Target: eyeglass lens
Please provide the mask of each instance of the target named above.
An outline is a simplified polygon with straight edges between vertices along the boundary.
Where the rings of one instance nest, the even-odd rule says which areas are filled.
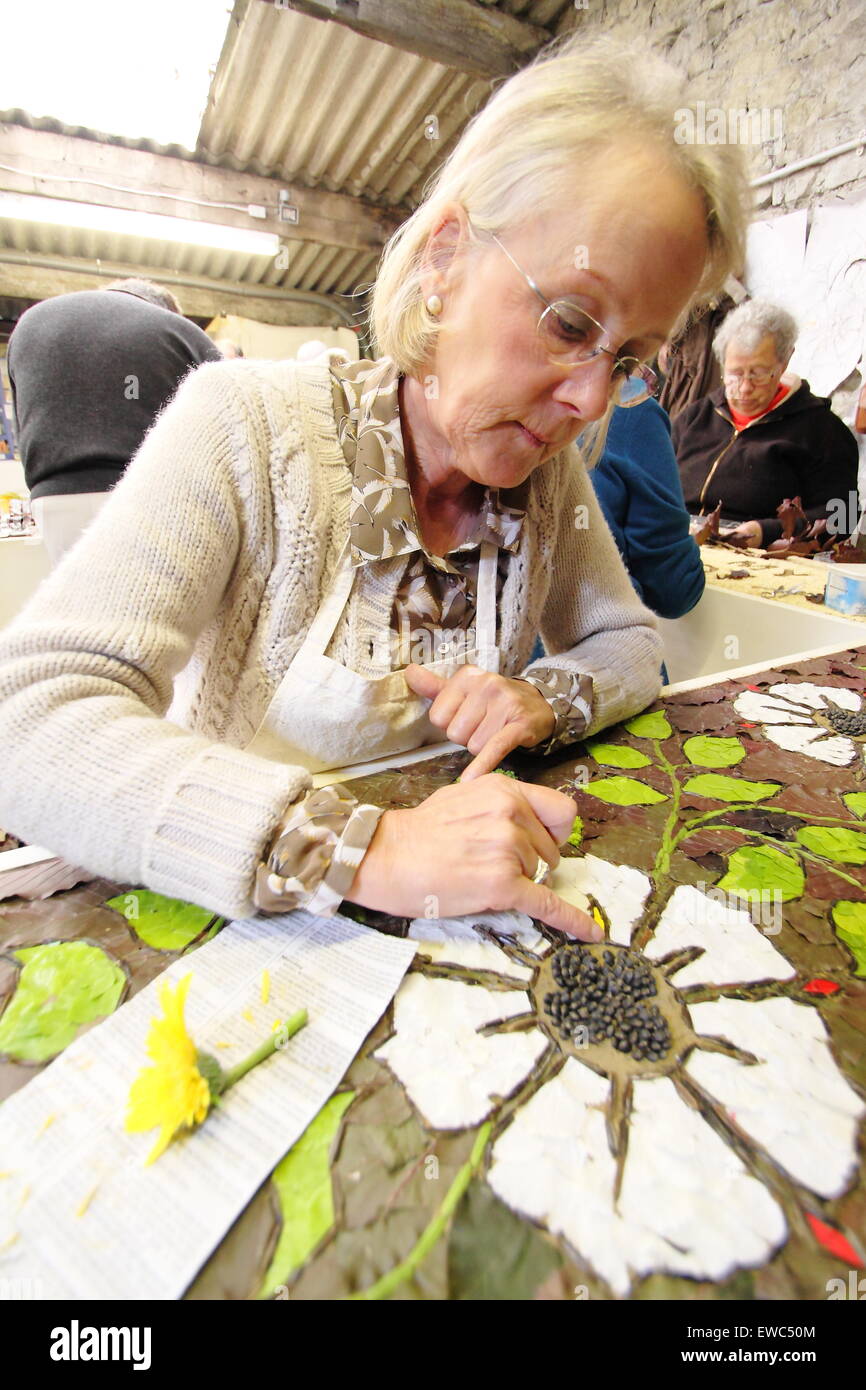
[[[746,379],[756,385],[762,385],[767,383],[776,373],[772,370],[758,369],[750,372],[733,371],[724,373],[724,380],[739,383]]]

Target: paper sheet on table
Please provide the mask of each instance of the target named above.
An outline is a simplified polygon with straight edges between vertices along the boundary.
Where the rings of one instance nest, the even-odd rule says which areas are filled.
[[[160,977],[102,1023],[79,1038],[0,1108],[0,1282],[23,1279],[34,1298],[173,1299],[180,1297],[248,1201],[332,1094],[365,1038],[390,1003],[415,952],[412,942],[383,935],[341,916],[325,920],[300,911],[287,915],[234,922],[191,956],[175,961]],[[186,1002],[186,1025],[198,1048],[213,1052],[224,1067],[244,1058],[269,1035],[275,1022],[306,1006],[310,1022],[279,1051],[245,1076],[199,1129],[172,1143],[154,1165],[144,1166],[157,1134],[125,1134],[123,1123],[130,1084],[146,1061],[145,1044],[151,1018],[161,1014],[157,993],[161,980],[177,981],[191,971],[193,976]],[[269,1002],[262,1003],[262,971],[270,975]]]

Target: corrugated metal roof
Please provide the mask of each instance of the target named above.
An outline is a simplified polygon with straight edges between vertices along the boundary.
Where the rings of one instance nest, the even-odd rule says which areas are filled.
[[[348,31],[344,27],[255,3],[246,7],[233,43],[224,53],[216,72],[199,139],[199,157],[231,167],[361,197],[389,207],[414,207],[420,199],[422,186],[441,161],[455,137],[489,94],[490,83]],[[438,140],[425,136],[425,119],[432,114],[438,121]]]
[[[162,153],[348,195],[406,214],[421,201],[425,184],[450,151],[468,120],[489,96],[491,82],[354,33],[339,24],[320,21],[253,0],[235,0],[194,157],[179,148],[101,136],[110,143]],[[372,281],[378,258],[370,253],[305,241],[290,242],[289,266],[281,271],[257,258],[155,241],[0,221],[0,245],[37,254],[132,263],[155,272],[161,268],[189,275],[345,295]],[[485,6],[555,33],[572,8],[572,0],[502,0]],[[65,134],[91,136],[95,133],[17,112],[4,112],[0,119]],[[429,116],[438,122],[437,138],[429,139]]]

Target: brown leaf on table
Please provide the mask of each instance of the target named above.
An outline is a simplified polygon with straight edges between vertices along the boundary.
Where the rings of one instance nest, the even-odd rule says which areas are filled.
[[[693,862],[708,873],[721,875],[726,868],[726,861],[721,855],[714,853],[709,853],[701,855],[692,855],[684,844],[679,848],[684,851]]]
[[[722,504],[720,501],[716,508],[705,517],[704,524],[693,534],[693,538],[699,546],[707,543],[714,538],[718,538]]]
[[[184,1295],[184,1301],[202,1301],[223,1300],[240,1301],[255,1298],[274,1254],[282,1223],[278,1195],[269,1178],[261,1187],[235,1222]]]
[[[838,817],[851,820],[856,819],[841,799],[839,785],[818,786],[799,783],[792,783],[785,787],[775,800],[773,805],[811,817]],[[803,823],[791,818],[797,826]]]
[[[699,706],[718,702],[740,693],[742,686],[742,681],[723,680],[713,684],[693,690],[683,691],[664,698],[665,707],[674,707],[695,705]]]
[[[743,725],[732,723],[732,712],[729,704],[694,705],[672,705],[667,709],[671,724],[680,732],[689,734],[700,733],[711,733],[716,734],[729,733],[733,735],[738,734]]]
[[[863,681],[866,681],[866,664],[859,664],[842,656],[829,656],[828,661],[828,669],[836,676],[848,676],[851,680],[851,689],[857,689],[863,685]]]
[[[341,1219],[336,1234],[314,1253],[290,1288],[291,1300],[333,1300],[368,1288],[410,1256],[442,1202],[459,1169],[467,1162],[475,1139],[475,1130],[431,1136],[414,1117],[401,1126],[396,1137],[390,1126],[358,1126],[359,1134],[352,1135],[351,1110],[347,1113],[339,1153],[332,1167],[336,1210],[350,1212],[356,1221],[364,1213],[370,1219],[347,1230]],[[413,1273],[390,1294],[393,1300],[442,1300],[448,1298],[448,1239],[444,1234]],[[436,1158],[436,1178],[430,1178],[426,1158]]]
[[[818,947],[823,948],[821,954],[811,949],[805,972],[811,976],[823,974],[828,971],[847,970],[848,961],[829,920],[829,908],[823,903],[824,912],[810,910],[809,899],[801,899],[784,904],[784,921],[812,948]],[[788,954],[794,964],[792,953],[789,948]]]
[[[777,515],[782,525],[782,539],[789,542],[799,531],[803,532],[808,529],[809,523],[802,506],[802,501],[799,496],[793,499],[785,498],[777,509]],[[803,526],[797,526],[801,521]]]
[[[856,886],[832,871],[829,866],[825,867],[812,861],[806,861],[806,894],[822,901],[834,901],[842,899],[853,901],[866,901],[866,882],[861,886]],[[856,871],[851,865],[840,865],[842,872],[853,877]]]
[[[866,563],[866,554],[848,541],[842,541],[833,546],[834,562],[841,564],[861,564]]]
[[[732,813],[727,819],[730,824],[746,829],[760,832],[778,840],[790,840],[794,837],[799,824],[790,817],[778,814],[774,815],[771,807],[755,806],[746,810]]]
[[[774,780],[784,784],[791,781],[795,784],[812,785],[816,790],[831,791],[839,786],[839,769],[834,765],[823,763],[811,757],[788,750],[784,750],[767,740],[760,751],[751,753],[738,766],[738,774],[748,779],[757,781]],[[833,815],[846,815],[838,806]],[[780,795],[780,805],[785,805],[783,791]]]
[[[56,856],[13,867],[2,862],[5,857],[5,850],[0,856],[0,901],[16,897],[28,900],[45,899],[56,893],[69,889],[83,882],[91,881],[97,876],[88,871],[74,866]]]
[[[717,855],[726,855],[743,846],[744,836],[726,825],[720,825],[718,829],[713,830],[705,826],[699,828],[680,844],[680,848],[689,858],[700,859],[710,854]]]

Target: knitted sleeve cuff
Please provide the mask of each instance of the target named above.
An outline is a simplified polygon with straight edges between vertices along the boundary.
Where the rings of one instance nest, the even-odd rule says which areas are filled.
[[[253,914],[252,889],[262,854],[287,804],[296,800],[310,784],[310,775],[305,769],[270,761],[225,744],[208,744],[194,757],[186,761],[157,812],[153,828],[143,844],[139,881],[166,895],[198,903],[228,917],[242,918]]]

